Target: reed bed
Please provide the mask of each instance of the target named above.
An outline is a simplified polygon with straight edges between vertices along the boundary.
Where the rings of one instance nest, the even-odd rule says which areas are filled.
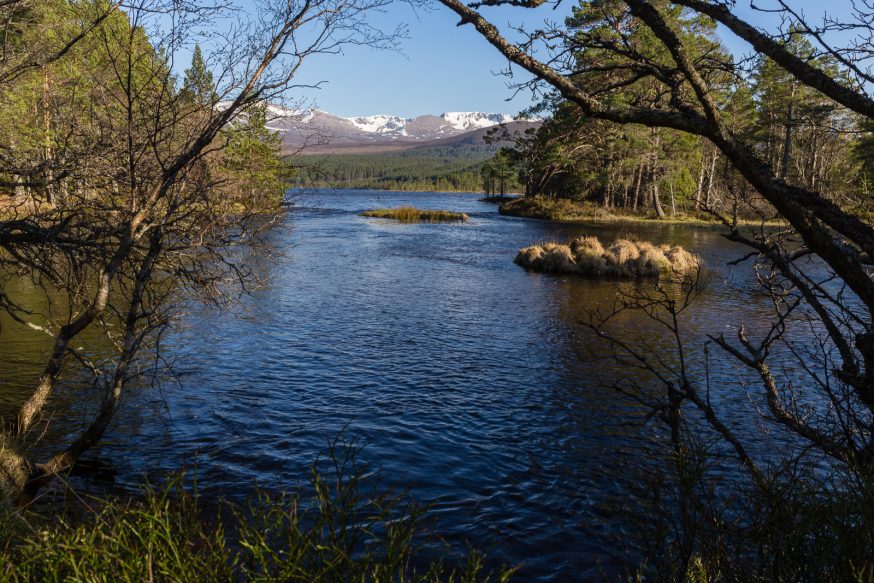
[[[684,276],[698,271],[702,265],[701,258],[678,246],[658,245],[649,242],[626,239],[619,239],[605,246],[596,237],[583,236],[572,239],[568,244],[548,242],[523,248],[515,258],[515,264],[539,272],[627,278],[674,276]]]
[[[426,210],[420,209],[410,206],[388,209],[379,209],[367,210],[362,213],[362,216],[373,218],[393,219],[405,223],[421,223],[466,222],[469,218],[467,214],[443,210]]]

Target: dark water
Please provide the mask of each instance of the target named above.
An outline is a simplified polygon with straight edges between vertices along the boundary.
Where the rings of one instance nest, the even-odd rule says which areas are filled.
[[[627,501],[641,467],[660,458],[664,448],[657,425],[641,425],[641,410],[602,385],[616,372],[611,364],[586,357],[592,339],[577,323],[588,309],[614,299],[618,283],[531,274],[511,263],[520,246],[575,232],[581,228],[499,216],[495,206],[477,202],[475,195],[354,191],[299,194],[295,210],[272,234],[272,244],[287,255],[270,263],[270,284],[245,300],[241,314],[206,314],[187,317],[166,341],[177,353],[178,385],[137,389],[99,457],[117,467],[116,484],[133,487],[142,476],[196,465],[200,491],[243,497],[255,482],[269,488],[293,488],[305,478],[305,468],[339,431],[367,443],[362,458],[381,467],[391,482],[409,487],[416,500],[433,505],[439,532],[458,549],[467,541],[490,552],[496,563],[524,564],[519,580],[588,580],[634,562],[626,551],[627,529],[616,509]],[[634,227],[637,236],[681,244],[699,253],[720,273],[685,323],[698,347],[701,334],[731,331],[738,322],[756,320],[767,308],[735,290],[751,285],[747,267],[730,273],[723,264],[739,254],[714,231],[692,227]],[[464,211],[472,216],[468,224],[404,225],[357,216],[363,209],[404,204]],[[30,380],[23,372],[31,339],[0,332],[5,410],[17,401]],[[742,409],[748,399],[738,387],[736,366],[718,359],[711,372],[717,399],[727,410]],[[670,339],[638,318],[628,317],[627,328],[668,351]],[[584,229],[608,239],[630,232],[627,226]]]

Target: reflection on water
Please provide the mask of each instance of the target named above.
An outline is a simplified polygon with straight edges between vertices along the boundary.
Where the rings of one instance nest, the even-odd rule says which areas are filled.
[[[601,381],[617,373],[610,364],[587,356],[592,338],[577,324],[589,308],[612,301],[619,283],[527,273],[511,262],[519,247],[551,237],[565,237],[581,228],[501,216],[473,195],[358,192],[301,194],[294,213],[273,232],[273,244],[287,253],[273,265],[269,285],[245,300],[242,315],[205,313],[184,319],[166,342],[177,354],[178,385],[135,389],[108,442],[95,455],[117,466],[117,487],[132,487],[143,475],[196,465],[200,489],[208,493],[242,497],[255,482],[272,489],[295,487],[327,440],[343,430],[367,443],[363,456],[434,509],[441,535],[461,549],[467,541],[491,551],[497,562],[523,563],[522,580],[584,579],[624,564],[623,529],[613,509],[628,496],[637,468],[661,456],[657,427],[642,427],[639,409],[603,387]],[[645,239],[680,244],[702,255],[720,274],[685,323],[699,345],[704,333],[718,333],[766,313],[767,305],[753,305],[733,288],[751,286],[748,270],[726,271],[724,262],[738,255],[715,231],[682,227],[640,226],[632,232]],[[34,375],[33,363],[49,348],[45,339],[7,323],[0,334],[0,405],[4,417],[12,414]],[[467,224],[407,225],[359,217],[361,209],[405,204],[462,211],[472,216]],[[725,407],[744,405],[733,363],[717,363],[712,375]],[[654,344],[667,341],[658,330],[629,315],[627,327]],[[631,231],[631,227],[601,226],[585,230],[608,240]]]

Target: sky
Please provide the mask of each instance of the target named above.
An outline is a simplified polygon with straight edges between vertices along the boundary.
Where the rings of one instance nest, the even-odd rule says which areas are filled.
[[[341,116],[387,114],[409,117],[425,114],[438,114],[450,111],[476,111],[515,114],[532,104],[531,95],[527,91],[508,101],[513,93],[508,87],[509,79],[495,74],[507,68],[507,61],[470,26],[458,27],[456,15],[435,2],[430,11],[414,10],[407,4],[398,3],[375,20],[387,30],[402,22],[408,25],[408,38],[402,40],[400,52],[375,50],[365,47],[347,47],[342,55],[328,55],[303,66],[298,80],[327,81],[320,90],[308,93],[319,109]],[[489,16],[498,24],[542,24],[544,18],[561,21],[570,10],[566,1],[557,12],[549,7],[533,11],[498,9],[487,10]],[[517,68],[519,79],[530,79]]]
[[[406,3],[396,3],[375,18],[373,22],[387,30],[405,22],[408,27],[408,38],[401,40],[401,51],[379,51],[366,47],[347,47],[342,55],[325,55],[305,63],[297,80],[304,83],[324,82],[320,89],[304,93],[305,98],[321,110],[346,117],[383,114],[411,117],[424,114],[438,114],[450,111],[476,111],[515,114],[532,104],[532,95],[526,91],[514,96],[508,85],[511,81],[498,73],[507,68],[507,61],[469,25],[457,27],[458,18],[446,8],[434,1],[432,9],[416,11]],[[501,28],[511,24],[534,28],[546,19],[561,23],[575,2],[564,0],[557,9],[547,5],[534,10],[506,8],[483,9],[488,18]],[[792,8],[803,12],[815,22],[827,7],[833,14],[848,10],[849,0],[788,0]],[[750,0],[738,0],[736,14],[760,26],[773,27],[777,22],[775,17],[750,9]],[[747,52],[750,47],[723,29],[720,34],[729,49],[736,54]],[[516,81],[530,79],[525,72],[515,67]],[[758,6],[767,8],[775,0],[755,0]]]

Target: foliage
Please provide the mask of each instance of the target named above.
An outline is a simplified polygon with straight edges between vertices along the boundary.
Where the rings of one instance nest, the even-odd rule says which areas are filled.
[[[228,502],[207,508],[197,494],[196,483],[187,484],[182,474],[170,478],[161,486],[147,486],[137,499],[95,498],[68,509],[63,516],[41,514],[34,510],[14,511],[7,508],[0,523],[0,581],[298,581],[302,583],[348,581],[448,582],[507,581],[513,571],[505,568],[490,574],[483,566],[483,556],[473,550],[456,565],[428,558],[426,544],[437,545],[423,530],[420,510],[407,497],[388,490],[357,458],[357,448],[332,445],[327,460],[313,465],[309,494],[273,494],[260,490],[245,507]]]
[[[509,148],[501,148],[494,157],[483,164],[480,169],[483,185],[483,191],[487,197],[496,196],[501,197],[518,189],[519,185],[516,180],[517,166],[515,151]]]
[[[224,130],[223,136],[227,143],[221,154],[218,173],[225,180],[220,188],[226,197],[249,211],[256,211],[260,209],[275,209],[282,201],[292,175],[291,167],[281,158],[282,135],[267,129],[267,104],[257,104],[246,112],[244,119]]]
[[[737,180],[712,144],[692,134],[666,128],[617,125],[587,116],[573,102],[551,95],[539,107],[552,113],[532,139],[517,144],[512,153],[519,162],[526,194],[585,200],[604,207],[635,211],[652,211],[660,217],[706,210],[757,216],[762,206],[750,192],[744,193],[746,202],[738,207]],[[713,22],[694,12],[675,7],[662,14],[680,34],[693,58],[699,58],[714,99],[728,115],[728,121],[783,177],[810,188],[820,189],[833,199],[857,199],[855,194],[861,183],[858,160],[866,158],[867,133],[854,142],[850,138],[861,123],[858,118],[799,81],[767,57],[760,54],[749,77],[730,77],[714,63],[731,61],[716,36]],[[646,25],[629,18],[623,2],[586,2],[576,9],[566,25],[579,70],[573,81],[596,92],[611,92],[611,98],[632,104],[645,99],[661,105],[665,98],[652,83],[625,73],[618,80],[616,71],[628,67],[610,46],[620,40],[616,26],[627,26],[620,39],[634,48],[635,58],[668,66],[671,57]],[[813,46],[797,31],[790,33],[784,42],[787,49],[834,75],[838,73],[833,57],[814,55]]]
[[[378,154],[353,154],[309,155],[297,161],[298,171],[292,182],[297,186],[309,186],[335,188],[360,188],[390,190],[485,192],[491,194],[500,192],[499,178],[504,181],[504,192],[521,192],[521,186],[516,178],[517,166],[513,157],[516,152],[504,147],[516,138],[508,130],[495,137],[489,137],[481,143],[466,143],[449,146],[423,146],[404,151]]]
[[[212,73],[206,65],[200,44],[195,44],[190,68],[186,69],[181,90],[182,97],[191,101],[195,106],[200,108],[211,107],[215,105],[217,97]]]

